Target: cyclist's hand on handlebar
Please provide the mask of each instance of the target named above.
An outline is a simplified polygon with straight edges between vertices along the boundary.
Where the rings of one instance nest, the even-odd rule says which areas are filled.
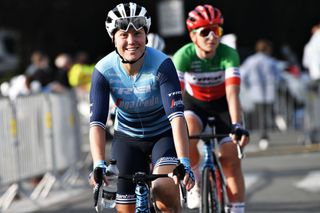
[[[242,125],[237,123],[232,125],[231,136],[232,139],[234,143],[237,143],[237,140],[239,140],[240,146],[243,147],[249,143],[249,133],[246,129],[241,126]]]
[[[106,182],[106,175],[105,177],[106,171],[106,167],[107,169],[106,162],[102,160],[100,161],[99,161],[94,165],[94,169],[89,175],[89,184],[92,186],[96,186],[94,185],[98,184],[102,185],[103,181]]]
[[[191,169],[190,162],[189,158],[185,157],[183,157],[179,159],[181,164],[185,165],[184,166],[185,171],[185,175],[182,181],[188,191],[192,189],[195,184],[195,179],[194,174]]]

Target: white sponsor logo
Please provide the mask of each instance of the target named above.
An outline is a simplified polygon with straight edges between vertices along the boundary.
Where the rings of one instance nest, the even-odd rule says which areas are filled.
[[[176,92],[169,93],[168,96],[170,97],[176,95],[182,94],[182,92],[180,91],[174,91]]]
[[[221,84],[224,80],[224,72],[220,71],[219,72],[215,72],[197,73],[186,73],[185,77],[185,81],[190,83],[193,84],[201,86],[206,86],[210,85],[211,86]]]

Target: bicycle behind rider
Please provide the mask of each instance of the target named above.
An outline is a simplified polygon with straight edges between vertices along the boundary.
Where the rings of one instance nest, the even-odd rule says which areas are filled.
[[[116,110],[113,142],[112,140],[111,158],[116,159],[120,174],[133,174],[137,171],[149,173],[149,154],[152,158],[153,173],[170,173],[175,167],[179,159],[186,169],[186,174],[183,181],[188,191],[194,186],[194,177],[190,168],[189,153],[189,143],[186,123],[183,112],[184,107],[179,82],[175,68],[170,58],[162,52],[146,46],[148,33],[151,23],[151,19],[144,7],[131,3],[121,3],[109,12],[105,23],[107,31],[116,49],[97,63],[93,73],[90,94],[90,146],[95,168],[106,168],[105,161],[105,125],[108,115],[109,97],[110,93],[116,105]],[[157,207],[163,212],[181,212],[178,184],[167,178],[162,178],[153,182],[152,188],[155,195]],[[116,201],[116,207],[119,212],[134,212],[136,200],[135,195],[135,185],[127,180],[119,179]],[[94,182],[95,177],[90,181]]]
[[[239,98],[240,81],[239,64],[239,57],[236,50],[221,43],[223,17],[219,9],[215,8],[211,5],[198,5],[195,9],[189,12],[186,22],[190,37],[192,42],[179,49],[173,56],[173,60],[176,67],[182,88],[184,88],[183,98],[185,105],[185,115],[187,122],[190,135],[199,134],[205,129],[208,117],[214,116],[216,120],[216,130],[217,134],[228,134],[237,130],[243,133],[247,133],[242,124],[241,113],[241,108]],[[220,159],[227,182],[228,197],[231,204],[231,212],[235,213],[244,212],[245,187],[244,183],[244,179],[241,168],[241,163],[237,156],[236,142],[233,134],[232,137],[220,138]],[[200,155],[197,146],[197,141],[190,140],[190,154],[191,164],[196,177],[196,185],[188,194],[188,208],[195,208],[200,206],[199,196],[199,190],[197,180],[200,181],[199,166]],[[250,137],[243,135],[240,142],[242,147],[248,143]]]

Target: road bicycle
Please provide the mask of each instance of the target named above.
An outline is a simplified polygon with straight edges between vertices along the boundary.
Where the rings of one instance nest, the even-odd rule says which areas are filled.
[[[157,208],[155,204],[152,199],[150,191],[151,182],[159,178],[172,178],[175,176],[177,176],[180,183],[180,192],[182,192],[182,196],[185,202],[186,200],[186,194],[185,187],[181,182],[185,175],[185,170],[183,164],[179,164],[171,173],[165,174],[147,174],[144,172],[137,172],[131,175],[119,175],[119,179],[123,179],[131,181],[136,185],[135,191],[136,197],[136,202],[135,213],[150,213],[157,212]],[[94,200],[96,206],[99,201],[99,192],[94,191]]]
[[[172,173],[166,174],[147,174],[143,172],[138,172],[132,175],[120,175],[119,178],[125,179],[133,182],[136,186],[135,192],[136,194],[136,208],[135,212],[138,213],[144,213],[157,212],[157,208],[152,200],[150,192],[150,183],[155,180],[159,178],[173,178],[173,176],[177,176],[180,181],[184,178],[185,174],[185,170],[183,164],[179,164],[174,170]],[[183,187],[181,182],[179,187]],[[183,196],[186,197],[185,193]]]
[[[189,136],[190,139],[200,139],[204,142],[203,146],[204,154],[203,165],[201,170],[201,174],[202,178],[200,189],[201,189],[201,198],[200,213],[226,213],[225,208],[227,201],[226,183],[225,179],[219,159],[216,153],[216,149],[215,147],[218,143],[217,138],[222,138],[230,135],[216,134],[215,125],[215,117],[208,117],[208,125],[211,130],[211,134],[206,133],[202,133],[198,135]],[[238,156],[241,160],[244,156],[238,140],[237,147],[238,152]]]

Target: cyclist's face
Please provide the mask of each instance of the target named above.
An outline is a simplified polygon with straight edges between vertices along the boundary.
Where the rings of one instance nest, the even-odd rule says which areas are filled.
[[[201,49],[207,52],[214,52],[218,46],[222,34],[222,30],[220,33],[219,29],[220,29],[218,26],[214,28],[200,28],[191,32],[190,34],[192,41],[198,45]]]
[[[141,29],[137,31],[134,28],[130,27],[127,32],[120,30],[117,31],[114,36],[114,42],[117,49],[119,53],[125,60],[132,61],[137,60],[144,53],[146,44],[146,34],[144,29]]]

